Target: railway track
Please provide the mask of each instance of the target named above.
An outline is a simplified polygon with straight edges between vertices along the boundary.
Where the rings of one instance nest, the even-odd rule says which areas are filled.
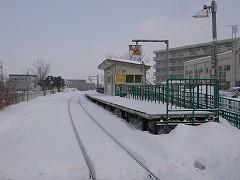
[[[89,171],[89,178],[95,180],[96,180],[95,170],[94,169],[93,164],[87,152],[86,153],[86,149],[79,135],[77,130],[72,116],[71,111],[70,105],[71,101],[76,95],[72,97],[71,97],[68,102],[68,109],[69,115],[73,129],[78,143],[83,155]]]
[[[81,100],[80,94],[77,101],[78,105],[78,113],[81,113],[82,117],[84,113],[84,120],[86,121],[80,122],[79,118],[76,114],[76,104],[75,107],[75,112],[71,107],[72,102],[73,104],[73,99],[76,98],[76,95],[69,99],[68,103],[68,107],[69,115],[71,122],[76,138],[89,171],[89,179],[98,179],[97,172],[99,167],[99,163],[95,162],[96,157],[92,154],[100,154],[105,153],[94,152],[94,149],[98,151],[105,150],[100,148],[110,146],[112,153],[111,157],[114,161],[114,157],[120,159],[126,160],[125,166],[127,166],[134,163],[134,169],[137,165],[141,170],[136,171],[142,171],[144,179],[149,179],[160,180],[147,166],[144,162],[142,157],[133,153],[132,151],[110,133],[106,128],[101,125],[97,119],[93,117],[89,111],[84,106]],[[98,132],[96,137],[88,131],[82,132],[84,130],[82,126],[84,122],[89,122],[88,123],[87,126],[94,128],[94,132]],[[99,138],[99,143],[93,145],[92,143],[90,146],[87,140],[87,136],[91,136],[93,138]],[[115,179],[110,177],[109,177],[109,179]],[[90,127],[84,127],[85,129]],[[118,158],[122,156],[124,158]],[[113,166],[115,165],[117,164],[113,164]]]

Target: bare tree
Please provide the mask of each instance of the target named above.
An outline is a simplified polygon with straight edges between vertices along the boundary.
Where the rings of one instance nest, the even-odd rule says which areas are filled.
[[[115,58],[115,57],[114,53],[111,54],[109,53],[105,55],[106,60],[107,59],[111,59]]]
[[[3,83],[3,81],[0,81],[0,108],[1,110],[4,106],[5,98],[4,100],[4,95],[6,91],[6,89]]]
[[[38,59],[32,63],[33,67],[31,70],[33,74],[38,76],[39,80],[43,80],[50,72],[51,68],[50,67],[50,63],[45,63],[45,61],[41,58],[39,59]]]
[[[38,76],[37,84],[41,87],[42,87],[43,90],[45,90],[45,85],[44,81],[47,76],[50,72],[50,63],[45,63],[45,61],[41,58],[39,59],[38,59],[32,63],[33,67],[31,70],[33,74]]]
[[[126,53],[123,55],[114,55],[114,53],[110,54],[109,52],[107,55],[106,53],[106,59],[123,59],[128,60],[139,61],[143,61],[141,60],[145,57],[145,53],[144,53],[140,56],[134,56],[128,53]]]

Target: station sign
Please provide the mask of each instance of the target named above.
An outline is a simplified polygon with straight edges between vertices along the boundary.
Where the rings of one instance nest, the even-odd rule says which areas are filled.
[[[115,83],[117,84],[121,84],[125,83],[125,75],[123,74],[116,74],[115,77]]]

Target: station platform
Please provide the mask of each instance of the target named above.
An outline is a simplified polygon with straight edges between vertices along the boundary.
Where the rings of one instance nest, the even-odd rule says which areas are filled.
[[[125,119],[129,116],[134,116],[145,121],[151,121],[156,123],[156,125],[162,126],[166,126],[166,104],[156,103],[137,100],[124,97],[114,96],[102,94],[94,92],[87,92],[86,97],[90,100],[103,107],[108,109],[117,110],[121,112],[121,117]],[[168,115],[168,125],[176,125],[180,123],[192,125],[197,125],[211,121],[213,121],[214,117],[214,113],[207,111],[195,111],[193,120],[193,109],[178,109],[178,107],[172,107],[168,109],[175,108],[174,111],[169,110]]]

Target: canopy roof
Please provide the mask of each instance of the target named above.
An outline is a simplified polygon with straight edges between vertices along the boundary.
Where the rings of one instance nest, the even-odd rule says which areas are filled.
[[[147,70],[151,68],[151,65],[146,64],[145,62],[137,61],[122,59],[107,59],[103,61],[98,67],[98,69],[104,70],[115,64],[128,64],[135,65],[141,67],[143,64],[143,62],[146,69]]]

